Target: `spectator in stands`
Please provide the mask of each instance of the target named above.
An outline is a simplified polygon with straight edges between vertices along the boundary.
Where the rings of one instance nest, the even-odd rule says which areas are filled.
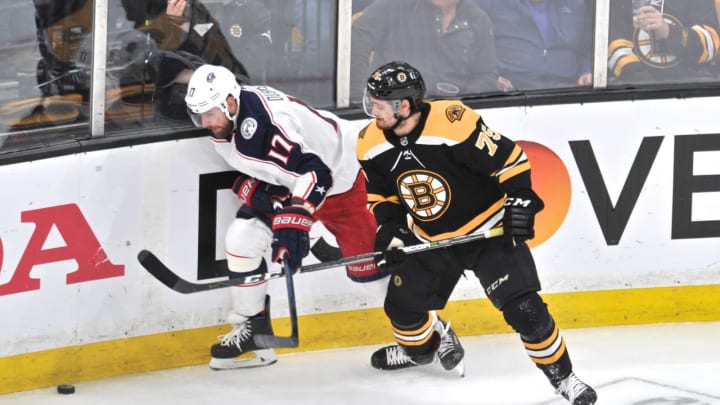
[[[585,0],[471,0],[488,13],[493,22],[499,74],[498,85],[502,90],[524,90],[579,86],[588,86],[592,84],[591,62],[593,25],[590,13]]]
[[[79,75],[74,65],[76,54],[86,36],[91,32],[92,24],[92,2],[87,0],[69,0],[61,2],[50,0],[33,0],[35,11],[35,20],[40,57],[36,70],[38,87],[43,97],[61,94],[78,93],[78,84],[83,82],[86,78]],[[82,89],[88,89],[86,83]]]
[[[249,75],[246,69],[238,59],[239,55],[234,55],[232,48],[223,33],[223,29],[217,19],[213,17],[207,7],[198,1],[176,0],[122,0],[122,4],[126,11],[128,20],[133,21],[138,30],[149,32],[158,43],[159,48],[167,50],[182,50],[199,56],[208,63],[224,66],[233,72],[241,83],[250,83]]]
[[[260,0],[222,0],[221,2],[213,4],[208,3],[208,8],[219,22],[220,28],[226,38],[236,59],[241,60],[254,84],[265,83],[267,70],[270,57],[272,41],[270,9]]]
[[[720,49],[720,40],[715,0],[649,0],[648,4],[637,8],[636,16],[633,16],[633,1],[611,2],[610,15],[608,74],[610,84],[617,83],[642,83],[666,81],[698,81],[715,79],[712,63]]]
[[[205,61],[225,66],[236,74],[241,81],[248,82],[246,69],[233,55],[227,41],[220,31],[217,22],[200,2],[194,1],[189,8],[187,0],[113,0],[109,8],[108,47],[118,49],[108,49],[108,65],[117,62],[112,60],[116,55],[149,54],[155,47],[165,50],[181,50],[201,56]],[[43,95],[78,93],[87,98],[89,86],[89,71],[92,39],[91,34],[93,2],[86,0],[70,0],[62,2],[46,0],[34,0],[40,54],[42,58],[37,67],[38,83]],[[146,36],[142,41],[136,39]]]
[[[394,60],[403,59],[423,72],[427,86],[427,96],[433,98],[450,98],[465,95],[497,91],[496,84],[498,77],[491,21],[485,12],[467,0],[376,0],[366,8],[353,24],[352,37],[351,100],[355,102],[361,99],[366,81],[373,68]]]

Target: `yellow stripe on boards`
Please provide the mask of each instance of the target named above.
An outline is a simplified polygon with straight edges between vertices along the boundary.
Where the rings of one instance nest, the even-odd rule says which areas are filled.
[[[68,382],[79,382],[115,376],[184,366],[206,364],[209,360],[209,348],[216,340],[217,336],[229,332],[229,325],[211,327],[162,333],[23,354],[0,358],[0,394],[51,386]],[[720,321],[720,285],[652,288],[547,294],[543,295],[560,329],[620,325],[679,322]],[[279,349],[278,353],[393,343],[393,338],[390,324],[381,308],[366,309],[304,316],[299,317],[300,347],[296,349]],[[512,332],[499,313],[487,299],[451,301],[439,315],[450,322],[454,330],[461,336]],[[288,318],[272,320],[277,335],[289,335],[290,327]]]

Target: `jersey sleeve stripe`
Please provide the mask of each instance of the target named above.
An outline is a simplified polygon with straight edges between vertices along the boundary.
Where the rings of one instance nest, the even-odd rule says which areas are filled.
[[[530,163],[527,161],[514,167],[509,170],[504,171],[499,177],[499,181],[501,184],[505,182],[509,179],[521,173],[526,172],[530,170]]]
[[[290,171],[274,162],[266,160],[256,158],[243,154],[235,149],[235,155],[239,158],[243,160],[247,160],[252,162],[270,166],[273,168],[269,170],[275,169],[287,175],[300,178],[301,174],[291,171]]]

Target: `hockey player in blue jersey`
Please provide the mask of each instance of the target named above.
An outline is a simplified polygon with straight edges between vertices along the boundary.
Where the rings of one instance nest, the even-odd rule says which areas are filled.
[[[368,212],[365,184],[355,153],[357,130],[354,124],[325,111],[317,110],[297,99],[268,86],[240,86],[231,72],[222,66],[204,65],[196,69],[189,82],[185,101],[190,115],[196,125],[212,132],[211,140],[216,150],[228,164],[241,173],[233,188],[244,203],[226,233],[225,248],[230,278],[247,276],[266,272],[265,251],[271,247],[271,261],[288,260],[291,268],[298,268],[309,251],[309,233],[314,221],[320,221],[333,234],[343,255],[350,256],[372,252],[376,228],[374,217]],[[272,348],[257,347],[252,338],[255,333],[272,333],[266,301],[267,280],[251,285],[239,285],[231,288],[231,310],[226,319],[234,328],[211,348],[211,368],[221,369],[273,364],[277,358]],[[387,275],[371,261],[347,266],[347,274],[353,281],[366,282],[382,279]],[[282,201],[282,207],[274,208],[274,201]]]

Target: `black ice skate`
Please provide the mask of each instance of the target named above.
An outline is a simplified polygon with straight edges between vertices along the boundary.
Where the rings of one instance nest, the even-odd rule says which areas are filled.
[[[403,369],[420,365],[428,364],[433,362],[434,352],[419,356],[408,356],[404,348],[399,345],[391,345],[380,349],[373,353],[371,357],[371,364],[374,368],[382,370],[392,370]]]
[[[597,397],[595,390],[576,377],[573,371],[571,374],[560,382],[556,388],[556,393],[560,394],[572,404],[575,405],[591,405],[595,404]]]
[[[464,377],[464,350],[455,332],[450,328],[450,324],[444,322],[439,317],[434,326],[435,330],[440,335],[440,341],[439,346],[436,352],[437,358],[445,370],[456,372],[459,376]]]
[[[217,337],[221,341],[211,347],[211,354],[212,358],[209,367],[216,370],[266,366],[277,362],[277,355],[272,348],[259,347],[254,341],[253,336],[257,334],[273,334],[270,316],[270,297],[266,295],[265,308],[265,314],[249,318],[245,323],[233,325],[233,329],[230,333]]]

